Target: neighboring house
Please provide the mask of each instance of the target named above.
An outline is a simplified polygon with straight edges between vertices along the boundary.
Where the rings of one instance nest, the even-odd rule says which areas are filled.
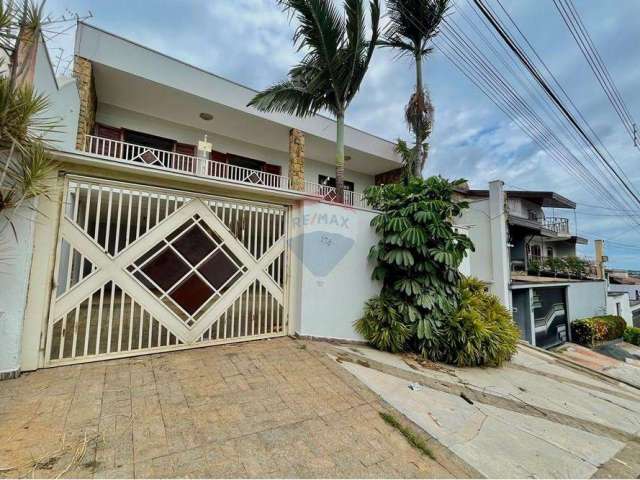
[[[15,291],[0,292],[1,320],[12,332],[1,339],[0,374],[7,376],[22,370],[293,334],[358,340],[351,323],[361,314],[364,301],[379,291],[379,286],[369,279],[373,265],[367,259],[368,250],[377,240],[369,224],[375,213],[368,209],[360,192],[378,179],[392,178],[400,165],[392,143],[349,126],[344,132],[347,161],[345,206],[335,204],[335,120],[319,115],[301,119],[286,114],[262,113],[246,106],[256,91],[80,22],[76,33],[74,79],[55,79],[44,43],[39,46],[34,85],[50,97],[52,113],[62,119],[63,131],[51,139],[59,165],[54,179],[60,189],[53,199],[40,198],[38,209],[43,215],[20,241],[20,251],[34,254],[0,283],[24,285]]]
[[[554,215],[547,215],[546,211],[571,211],[576,204],[554,192],[538,191],[504,191],[502,181],[493,181],[488,190],[463,189],[458,193],[470,203],[470,208],[460,217],[459,224],[467,226],[476,250],[470,257],[470,273],[488,283],[490,291],[496,294],[505,305],[513,311],[514,319],[520,327],[523,339],[537,346],[550,347],[570,339],[569,322],[577,319],[607,313],[607,282],[591,275],[591,268],[586,275],[567,274],[556,259],[576,259],[576,244],[587,244],[586,240],[571,232],[568,218]]]
[[[607,276],[609,284],[609,305],[608,314],[615,314],[619,311],[623,312],[622,316],[629,326],[640,325],[640,278],[631,274],[629,271],[618,269],[606,269]]]

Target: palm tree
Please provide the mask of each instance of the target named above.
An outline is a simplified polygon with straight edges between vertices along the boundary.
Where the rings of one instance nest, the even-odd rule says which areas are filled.
[[[405,118],[411,131],[415,136],[415,152],[404,160],[414,176],[421,176],[427,157],[428,145],[424,143],[430,134],[433,120],[433,109],[428,92],[423,88],[422,69],[422,62],[424,57],[433,50],[429,45],[430,40],[437,35],[439,25],[448,11],[450,0],[387,0],[389,23],[384,32],[380,45],[397,49],[401,56],[407,55],[413,57],[416,69],[416,86],[405,111]]]
[[[305,53],[300,63],[290,69],[287,80],[276,84],[257,94],[248,104],[267,112],[283,112],[299,116],[310,116],[324,109],[335,116],[337,121],[336,144],[336,187],[337,201],[342,203],[344,191],[344,118],[346,110],[358,91],[366,72],[378,39],[379,32],[378,28],[380,12],[379,0],[371,0],[369,4],[371,29],[371,37],[366,39],[365,10],[363,0],[344,0],[345,15],[340,14],[332,0],[278,0],[285,10],[295,16],[299,23],[293,38],[294,44]]]

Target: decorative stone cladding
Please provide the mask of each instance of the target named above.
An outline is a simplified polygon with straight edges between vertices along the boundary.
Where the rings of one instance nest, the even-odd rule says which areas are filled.
[[[18,36],[16,56],[17,72],[16,85],[32,85],[34,81],[36,60],[38,46],[38,42],[34,41],[36,37],[36,32],[27,27],[23,26],[20,31]]]
[[[294,128],[289,131],[289,177],[291,181],[291,188],[295,190],[304,191],[304,145],[305,141],[304,132]]]
[[[76,149],[82,149],[84,143],[85,135],[93,133],[95,122],[97,102],[94,79],[91,62],[84,58],[75,55],[73,74],[77,82],[80,100],[80,105],[77,134]]]
[[[375,184],[378,185],[397,183],[402,179],[402,168],[399,168],[378,174],[375,177]]]

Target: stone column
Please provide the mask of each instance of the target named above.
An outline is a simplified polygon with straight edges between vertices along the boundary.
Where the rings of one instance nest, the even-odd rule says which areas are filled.
[[[73,75],[76,79],[80,99],[80,103],[76,144],[76,149],[83,149],[85,140],[85,135],[93,133],[95,122],[97,103],[97,98],[95,90],[95,84],[92,69],[91,61],[75,55],[74,64]]]
[[[293,190],[304,191],[304,146],[305,140],[304,133],[298,129],[292,128],[289,132],[289,171],[288,171],[291,187]]]

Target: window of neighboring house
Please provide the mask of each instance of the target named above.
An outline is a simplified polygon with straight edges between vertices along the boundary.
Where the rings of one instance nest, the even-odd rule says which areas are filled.
[[[533,257],[541,257],[541,249],[540,245],[535,244],[529,246],[530,254]]]
[[[548,247],[547,250],[547,257],[552,258],[554,257],[554,251],[552,247]]]
[[[621,305],[622,304],[618,302],[617,304],[616,302],[616,308],[617,316],[622,316]]]
[[[318,175],[318,183],[322,185],[330,186],[335,188],[336,182],[335,177],[330,177],[323,175]],[[344,180],[344,186],[345,190],[350,191],[354,191],[354,182]]]
[[[530,210],[532,209],[528,210],[528,219],[531,220],[537,221],[539,220],[539,216],[537,211],[535,210]]]

